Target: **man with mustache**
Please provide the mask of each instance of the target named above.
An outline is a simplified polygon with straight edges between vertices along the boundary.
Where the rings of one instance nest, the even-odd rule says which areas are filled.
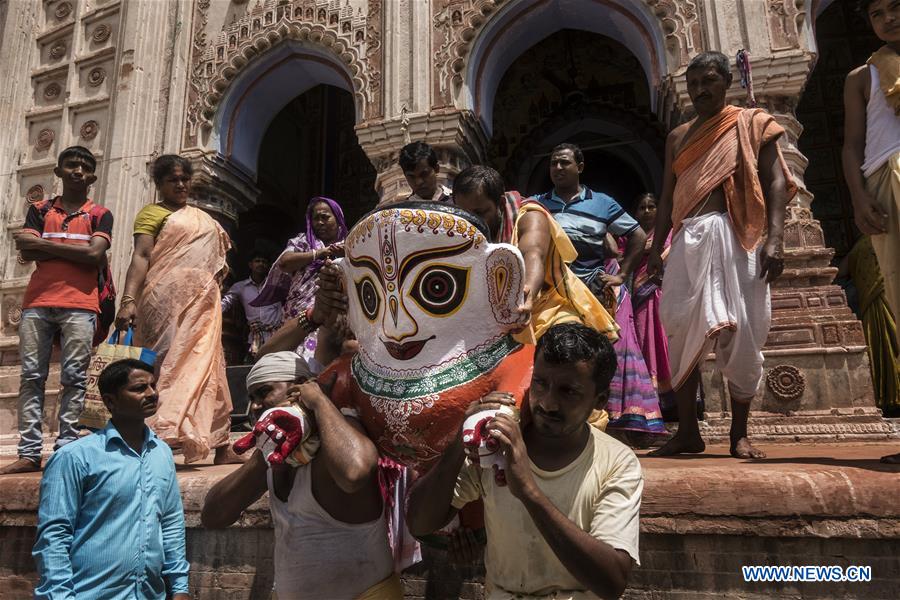
[[[580,176],[585,167],[583,152],[576,144],[564,143],[553,148],[550,159],[550,176],[554,186],[553,190],[537,197],[538,202],[551,213],[569,237],[577,252],[577,259],[571,263],[571,269],[611,311],[615,311],[614,300],[610,298],[612,286],[618,286],[630,278],[642,255],[646,235],[635,220],[610,196],[594,191],[580,183]],[[607,233],[628,238],[619,273],[605,273],[604,264],[608,258],[605,243]]]
[[[765,454],[750,444],[747,429],[750,405],[763,376],[763,350],[771,319],[770,283],[783,273],[783,235],[785,207],[797,190],[777,143],[784,130],[763,109],[743,109],[725,103],[732,78],[728,57],[718,52],[705,52],[692,59],[686,72],[687,88],[697,117],[673,130],[667,138],[663,189],[658,207],[653,245],[648,257],[647,274],[657,278],[663,274],[662,249],[671,228],[673,232],[662,288],[660,316],[668,336],[672,381],[678,407],[679,427],[676,436],[652,454],[660,456],[704,452],[705,446],[699,431],[696,404],[700,360],[714,347],[717,366],[728,380],[732,414],[730,455],[739,458],[765,458]]]
[[[131,598],[189,600],[183,508],[171,450],[143,421],[157,412],[158,400],[152,367],[138,360],[126,359],[109,364],[99,376],[98,387],[111,418],[102,430],[61,447],[49,460],[41,483],[37,538],[32,552],[41,578],[33,594],[35,599],[80,598],[103,598],[111,600],[127,600]]]
[[[413,535],[424,536],[446,525],[464,505],[480,497],[484,502],[486,533],[486,599],[560,597],[581,600],[592,598],[618,598],[624,591],[633,565],[638,563],[639,512],[643,481],[640,463],[628,447],[586,423],[592,410],[604,408],[616,363],[615,351],[605,335],[578,322],[554,325],[540,339],[536,347],[533,374],[521,424],[510,414],[498,413],[486,426],[487,433],[498,443],[505,457],[505,484],[492,471],[466,459],[461,432],[433,468],[413,485],[408,502],[407,523]],[[470,406],[467,415],[514,402],[502,391],[489,394]]]

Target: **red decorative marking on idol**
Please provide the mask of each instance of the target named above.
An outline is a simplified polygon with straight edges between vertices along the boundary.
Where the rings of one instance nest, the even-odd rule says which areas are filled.
[[[380,255],[382,262],[382,270],[386,281],[395,281],[397,276],[397,272],[394,266],[398,260],[396,254],[395,233],[393,223],[387,224],[386,222],[380,245]]]

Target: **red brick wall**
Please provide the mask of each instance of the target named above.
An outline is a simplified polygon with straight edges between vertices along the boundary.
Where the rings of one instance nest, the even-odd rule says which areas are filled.
[[[896,600],[900,594],[900,538],[877,538],[861,539],[839,538],[761,537],[730,535],[704,534],[700,535],[644,534],[641,539],[641,567],[633,571],[630,587],[624,597],[628,600],[768,600],[773,598],[812,599],[863,598],[877,600]],[[271,528],[235,527],[227,530],[215,531],[190,528],[187,533],[188,557],[191,563],[191,591],[199,600],[266,600],[271,589],[273,537]],[[483,569],[479,567],[458,569],[448,566],[444,552],[426,552],[425,561],[409,569],[403,576],[407,600],[460,598],[466,600],[483,599]],[[750,564],[773,565],[870,565],[873,571],[873,583],[751,584],[742,582],[740,566]],[[37,577],[30,554],[34,533],[34,527],[0,526],[0,600],[28,600]]]

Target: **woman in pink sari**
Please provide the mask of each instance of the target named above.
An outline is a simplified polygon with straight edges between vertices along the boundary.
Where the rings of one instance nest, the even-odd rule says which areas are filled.
[[[116,321],[118,330],[135,325],[135,344],[157,352],[156,367],[159,410],[147,423],[162,440],[174,448],[181,448],[186,463],[202,460],[215,447],[215,463],[239,462],[228,446],[232,405],[225,374],[225,362],[221,343],[222,323],[220,284],[226,269],[226,255],[231,243],[221,226],[205,212],[187,204],[190,193],[192,170],[189,160],[176,155],[163,155],[153,164],[153,177],[162,199],[159,203],[145,206],[136,217],[134,225],[134,249]]]
[[[647,235],[647,243],[643,257],[634,273],[632,299],[633,315],[637,337],[646,364],[659,397],[660,408],[666,420],[677,420],[673,412],[675,408],[668,354],[667,338],[659,317],[659,302],[661,294],[660,282],[649,278],[646,268],[647,260],[647,250],[651,247],[656,218],[657,204],[656,197],[649,192],[639,197],[636,212],[636,219]],[[662,259],[668,254],[670,239],[666,239]]]

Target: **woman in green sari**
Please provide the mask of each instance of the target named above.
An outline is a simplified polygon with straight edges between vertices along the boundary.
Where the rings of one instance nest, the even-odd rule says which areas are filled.
[[[898,342],[896,320],[885,300],[885,283],[869,236],[864,236],[858,240],[847,257],[847,269],[858,294],[858,314],[863,324],[864,332],[867,342],[876,400],[877,404],[887,416],[899,414],[900,410],[900,346]]]

